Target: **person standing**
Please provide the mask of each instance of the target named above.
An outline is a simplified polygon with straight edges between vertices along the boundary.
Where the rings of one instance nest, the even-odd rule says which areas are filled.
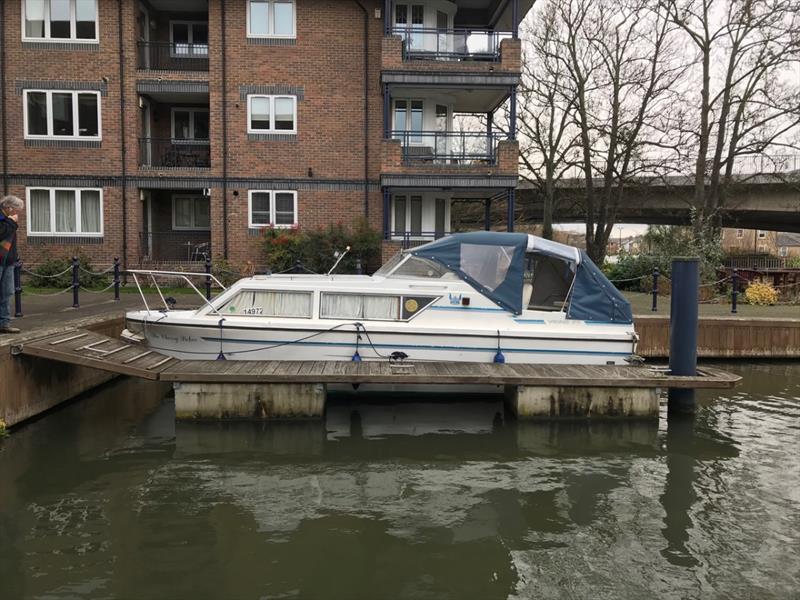
[[[14,268],[18,259],[17,250],[17,240],[16,236],[18,224],[18,217],[25,205],[17,196],[5,196],[0,202],[0,334],[8,334],[19,333],[20,329],[10,326],[11,316],[10,303],[15,291],[14,280]]]

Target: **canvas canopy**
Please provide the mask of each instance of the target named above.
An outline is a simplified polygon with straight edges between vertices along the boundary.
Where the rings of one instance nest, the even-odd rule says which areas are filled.
[[[556,259],[565,263],[565,268],[558,270],[561,280],[566,281],[565,297],[567,318],[585,320],[630,323],[632,319],[630,304],[583,252],[575,248],[526,234],[491,232],[476,232],[452,235],[406,251],[414,256],[434,261],[453,272],[499,306],[516,314],[521,314],[523,310],[523,290],[525,282],[526,253]],[[559,277],[551,276],[546,279],[554,281]]]

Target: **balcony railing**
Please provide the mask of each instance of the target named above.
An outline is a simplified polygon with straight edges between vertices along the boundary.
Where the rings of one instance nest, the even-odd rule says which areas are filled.
[[[171,230],[167,231],[140,232],[141,262],[205,262],[206,258],[211,256],[210,231],[192,231]]]
[[[162,42],[138,42],[138,68],[149,70],[192,71],[208,71],[208,55],[209,49],[208,44],[197,44]]]
[[[448,29],[422,28],[411,26],[399,26],[392,29],[392,34],[402,36],[404,43],[404,60],[477,61],[500,61],[500,42],[504,39],[513,37],[510,32],[501,32],[489,30],[469,29]]]
[[[209,141],[139,138],[139,164],[142,166],[164,168],[210,168],[210,148]]]
[[[448,164],[459,165],[482,164],[495,164],[497,159],[497,143],[506,135],[496,132],[490,133],[478,132],[392,131],[391,138],[401,140],[403,161],[408,164]]]
[[[403,249],[419,246],[451,234],[443,230],[439,231],[412,231],[407,230],[403,231],[389,231],[389,239],[393,241],[400,241]]]

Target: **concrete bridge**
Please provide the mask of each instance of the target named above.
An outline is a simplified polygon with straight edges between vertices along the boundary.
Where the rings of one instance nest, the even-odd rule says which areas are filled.
[[[736,174],[737,182],[729,190],[729,196],[722,217],[722,225],[728,227],[795,232],[800,232],[800,156],[790,156],[778,161],[761,157],[761,161],[754,160],[749,163],[753,170],[763,172],[748,173],[745,167]],[[666,177],[642,176],[631,184],[618,210],[616,221],[620,223],[637,223],[686,225],[690,223],[694,177],[677,175]],[[575,177],[560,181],[558,185],[558,200],[554,217],[554,222],[580,222],[585,220],[586,210],[582,196],[586,185],[582,178]],[[522,180],[517,191],[517,208],[523,222],[540,223],[543,215],[543,202],[533,184]],[[789,167],[786,171],[779,171],[781,165]],[[603,181],[597,180],[596,185],[601,186]]]

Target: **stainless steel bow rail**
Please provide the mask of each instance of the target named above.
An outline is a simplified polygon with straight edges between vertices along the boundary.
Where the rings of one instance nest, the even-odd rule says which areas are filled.
[[[172,308],[163,295],[158,279],[160,277],[176,278],[183,281],[200,297],[204,304],[210,307],[211,311],[215,314],[220,315],[216,308],[210,303],[212,282],[215,284],[224,292],[227,288],[209,271],[202,273],[197,273],[174,271],[146,270],[129,270],[125,273],[130,274],[133,279],[142,300],[148,313],[152,312],[143,292],[139,276],[148,277],[155,288],[163,304],[165,310],[170,310]],[[204,278],[206,287],[204,295],[192,281],[192,278]]]

